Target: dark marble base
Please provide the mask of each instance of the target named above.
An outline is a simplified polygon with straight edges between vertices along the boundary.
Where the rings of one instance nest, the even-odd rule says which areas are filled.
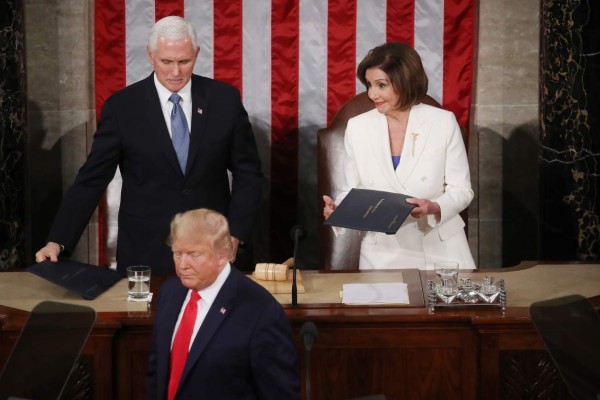
[[[541,99],[540,110],[541,114],[540,151],[540,219],[541,259],[568,260],[595,261],[600,260],[600,120],[600,2],[560,1],[542,0]]]
[[[25,174],[24,151],[26,142],[24,124],[25,118],[25,85],[23,27],[23,5],[21,0],[7,0],[0,3],[0,62],[2,73],[0,77],[0,269],[21,266],[25,257],[25,181]]]

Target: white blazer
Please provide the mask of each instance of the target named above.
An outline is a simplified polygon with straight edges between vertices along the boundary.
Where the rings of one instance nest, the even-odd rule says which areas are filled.
[[[416,219],[410,215],[395,235],[372,232],[363,233],[359,267],[365,269],[415,268],[432,269],[434,261],[443,260],[459,262],[461,268],[475,268],[464,230],[465,225],[459,213],[469,205],[473,197],[467,156],[461,132],[453,113],[423,104],[412,106],[410,111],[404,145],[398,167],[394,170],[391,157],[387,118],[375,109],[350,119],[346,129],[344,167],[346,180],[344,190],[335,200],[338,205],[351,188],[359,188],[402,193],[412,197],[428,199],[439,203],[441,211],[441,219],[438,223],[433,215]],[[342,234],[345,229],[335,228],[336,234]]]

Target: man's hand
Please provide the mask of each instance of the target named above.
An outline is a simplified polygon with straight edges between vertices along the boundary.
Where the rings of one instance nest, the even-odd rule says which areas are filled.
[[[62,247],[60,244],[53,242],[48,242],[45,247],[41,249],[35,254],[35,258],[36,262],[41,262],[49,258],[51,262],[58,262],[58,255],[62,252]]]

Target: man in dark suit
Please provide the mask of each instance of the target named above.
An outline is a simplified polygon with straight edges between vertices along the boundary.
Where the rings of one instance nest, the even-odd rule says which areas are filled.
[[[117,268],[123,272],[128,265],[142,264],[151,266],[155,275],[173,272],[173,260],[166,241],[170,219],[178,212],[204,207],[216,210],[226,215],[229,220],[235,256],[239,241],[249,240],[254,213],[260,201],[263,179],[257,148],[247,113],[241,102],[239,90],[228,84],[191,74],[199,52],[194,27],[181,17],[166,17],[156,23],[152,30],[147,50],[154,74],[112,95],[105,102],[89,156],[79,172],[74,183],[67,191],[49,234],[47,245],[36,253],[36,261],[47,259],[55,262],[60,252],[68,253],[73,250],[118,166],[123,180],[118,221]],[[232,174],[231,191],[227,170]]]
[[[198,209],[175,215],[171,225],[170,243],[178,277],[166,281],[161,287],[155,317],[151,352],[148,370],[148,399],[282,399],[291,400],[300,398],[300,385],[297,370],[297,356],[288,319],[282,307],[268,291],[229,265],[232,248],[226,217],[212,210]]]

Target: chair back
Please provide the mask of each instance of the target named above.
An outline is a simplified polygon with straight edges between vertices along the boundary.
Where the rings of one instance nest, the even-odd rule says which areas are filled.
[[[345,178],[343,161],[344,149],[344,136],[348,120],[353,117],[373,109],[374,105],[368,97],[366,92],[362,92],[346,102],[337,113],[328,127],[319,130],[317,134],[318,186],[318,210],[322,209],[323,204],[322,195],[326,194],[334,199],[341,193]],[[360,235],[358,231],[348,230],[345,234],[336,237],[331,228],[321,223],[319,229],[319,269],[344,270],[358,270],[360,249]],[[442,108],[440,104],[429,96],[425,96],[423,103]],[[318,218],[321,222],[324,220],[320,210]]]
[[[4,367],[0,373],[0,400],[9,399],[48,399],[73,398],[74,394],[65,393],[67,384],[81,352],[96,321],[96,313],[94,309],[87,306],[49,301],[43,301],[34,307]],[[81,386],[86,383],[80,380],[76,385]]]
[[[574,399],[600,399],[600,341],[600,316],[589,300],[581,295],[570,295],[558,298],[533,303],[529,310],[531,320],[563,380]]]

